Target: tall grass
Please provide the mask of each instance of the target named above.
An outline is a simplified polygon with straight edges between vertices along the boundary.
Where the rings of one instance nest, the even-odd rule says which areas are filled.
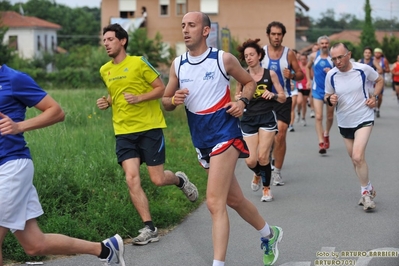
[[[26,132],[25,136],[31,151],[35,167],[34,185],[36,186],[45,214],[38,219],[39,225],[44,232],[62,234],[94,241],[100,241],[116,233],[125,238],[137,235],[137,230],[143,227],[142,221],[131,203],[123,171],[116,161],[115,148],[115,140],[111,118],[111,110],[100,111],[96,105],[96,100],[106,93],[105,89],[92,89],[88,90],[57,90],[48,92],[59,102],[66,113],[65,121],[47,128]],[[178,223],[204,200],[206,185],[206,173],[198,164],[195,151],[192,145],[183,107],[179,107],[173,112],[164,112],[168,127],[164,131],[166,142],[166,159],[165,168],[174,171],[184,171],[199,189],[200,199],[195,203],[189,202],[181,191],[176,186],[157,187],[151,183],[145,165],[141,166],[142,185],[149,200],[152,217],[157,227],[167,229]],[[12,235],[8,234],[3,244],[3,256],[5,260],[24,261],[29,259]],[[37,110],[33,108],[28,110],[28,118],[38,114]]]

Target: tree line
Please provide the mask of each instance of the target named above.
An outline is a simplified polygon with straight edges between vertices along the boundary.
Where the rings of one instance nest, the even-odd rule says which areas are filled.
[[[354,58],[358,59],[363,57],[363,51],[365,47],[378,47],[382,49],[387,60],[392,63],[396,61],[397,56],[399,53],[399,39],[389,34],[390,32],[399,30],[399,22],[397,17],[388,19],[384,18],[372,18],[372,9],[369,0],[365,0],[363,8],[365,12],[365,16],[364,20],[358,19],[355,15],[344,13],[340,14],[338,19],[336,19],[336,12],[332,9],[327,9],[326,12],[322,13],[319,20],[310,19],[310,27],[306,35],[309,42],[315,43],[320,36],[325,35],[329,36],[344,30],[358,30],[362,31],[360,37],[360,44],[356,45],[346,40],[339,40],[345,43],[352,52]],[[376,30],[384,31],[388,34],[382,41],[381,43],[378,42],[375,35]],[[306,16],[300,11],[295,15],[298,17]]]

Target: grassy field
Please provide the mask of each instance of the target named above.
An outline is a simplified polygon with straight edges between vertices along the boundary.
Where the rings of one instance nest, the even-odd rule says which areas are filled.
[[[118,232],[124,238],[137,235],[137,230],[143,227],[142,221],[131,203],[122,168],[116,163],[115,142],[111,118],[111,109],[100,111],[96,105],[96,99],[107,93],[105,89],[89,89],[85,90],[55,90],[49,92],[61,105],[66,113],[65,121],[47,128],[24,133],[31,151],[35,167],[34,185],[36,186],[45,214],[38,219],[39,224],[44,232],[59,233],[94,241],[100,241]],[[142,185],[149,199],[152,216],[156,226],[161,229],[169,229],[180,222],[204,200],[206,185],[206,173],[198,164],[195,151],[192,145],[183,106],[172,112],[165,112],[168,128],[164,130],[166,141],[166,159],[165,168],[174,171],[184,171],[199,189],[200,197],[196,203],[189,202],[181,191],[175,186],[157,187],[150,182],[145,166],[141,168]],[[31,258],[26,256],[12,234],[8,234],[3,244],[3,256],[6,261],[22,261],[45,258]],[[28,110],[28,117],[36,115],[38,110],[32,109]]]

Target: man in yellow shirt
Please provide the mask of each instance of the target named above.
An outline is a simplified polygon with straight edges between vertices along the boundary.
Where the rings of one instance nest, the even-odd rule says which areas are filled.
[[[165,88],[158,71],[142,56],[128,56],[126,50],[128,43],[128,33],[118,24],[111,24],[103,29],[103,40],[105,48],[112,60],[100,67],[100,73],[108,91],[108,97],[103,96],[97,100],[97,107],[102,110],[112,107],[112,117],[114,130],[116,138],[116,153],[118,162],[124,170],[129,191],[132,202],[144,223],[144,228],[139,230],[140,234],[133,239],[133,244],[144,245],[153,242],[159,241],[157,229],[152,222],[148,200],[141,186],[140,173],[140,163],[146,163],[151,180],[156,186],[175,185],[181,189],[190,201],[196,201],[198,197],[198,191],[195,185],[191,183],[183,172],[174,173],[168,170],[164,170],[165,154],[165,143],[162,129],[167,127],[160,105],[159,100],[163,95]]]

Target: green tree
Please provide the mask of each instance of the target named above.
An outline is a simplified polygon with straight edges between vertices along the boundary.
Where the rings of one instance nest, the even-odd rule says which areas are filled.
[[[9,48],[7,44],[3,44],[2,39],[3,41],[4,37],[8,30],[8,28],[1,24],[1,18],[0,16],[0,64],[7,64],[11,61],[13,57],[13,53],[12,49]]]
[[[372,11],[369,0],[366,0],[365,7],[364,6],[365,14],[365,20],[363,28],[363,30],[360,36],[361,44],[362,47],[370,46],[373,47],[377,46],[378,43],[375,36],[375,31],[374,27],[372,23],[371,13]]]
[[[60,25],[63,28],[57,33],[58,39],[58,45],[68,50],[74,46],[89,45],[98,46],[100,39],[100,34],[99,30],[101,26],[100,23],[100,10],[97,8],[81,7],[83,8],[71,8],[62,4],[58,4],[52,0],[29,0],[28,2],[22,5],[25,15],[37,17]]]
[[[342,26],[343,29],[362,29],[363,25],[363,21],[360,21],[355,15],[351,14],[344,13],[340,15],[340,19],[339,21]]]
[[[8,11],[12,10],[12,6],[10,2],[7,0],[3,0],[1,1],[0,2],[0,10],[3,11]]]
[[[374,22],[373,24],[375,28],[375,29],[382,30],[386,31],[397,30],[399,29],[399,21],[395,18],[390,20],[377,18]]]
[[[232,54],[239,60],[242,67],[246,67],[247,65],[245,61],[241,61],[239,58],[239,53],[237,49],[241,44],[241,43],[237,37],[231,37],[230,47],[231,49],[231,54]]]
[[[311,23],[310,30],[307,37],[309,42],[316,42],[319,36],[326,35],[328,36],[341,31],[344,29],[345,24],[346,24],[344,19],[340,22],[335,20],[335,11],[332,9],[327,9],[326,12],[320,14],[322,15],[320,19],[315,22],[314,20],[311,20]]]
[[[132,32],[129,32],[129,42],[127,52],[132,55],[144,56],[154,67],[158,67],[163,64],[169,65],[171,61],[175,56],[174,49],[168,48],[166,44],[162,42],[162,36],[158,31],[154,39],[148,38],[147,34],[147,30],[144,28],[140,28]]]
[[[399,39],[393,36],[389,37],[385,36],[383,39],[381,46],[382,49],[384,53],[384,55],[390,63],[392,63],[396,61],[397,57],[399,54]]]

